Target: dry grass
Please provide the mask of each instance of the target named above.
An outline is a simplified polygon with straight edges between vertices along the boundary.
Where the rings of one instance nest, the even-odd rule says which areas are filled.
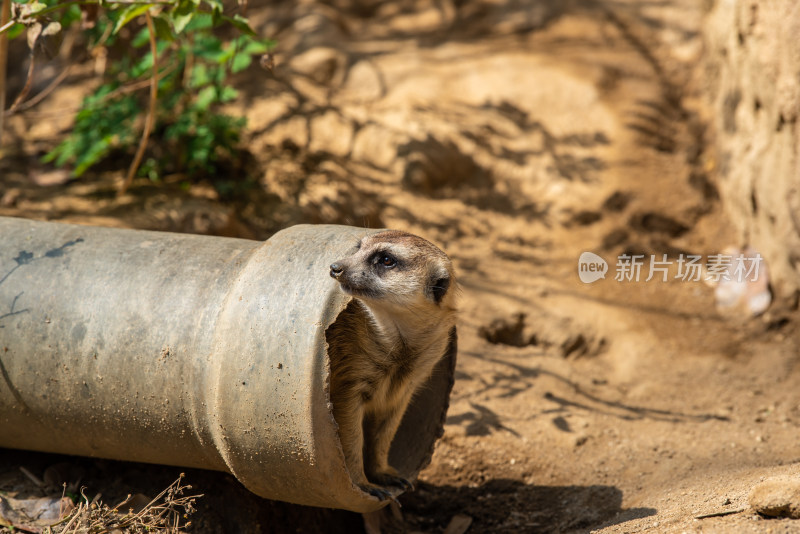
[[[70,512],[58,522],[43,529],[33,529],[30,531],[46,534],[96,534],[149,533],[172,534],[181,532],[192,523],[187,519],[195,510],[194,503],[201,495],[186,495],[193,488],[183,483],[184,473],[175,481],[149,502],[136,511],[132,506],[134,498],[130,495],[120,503],[112,507],[95,498],[92,502],[81,492],[82,498]],[[23,528],[18,528],[14,531],[0,528],[0,533],[27,531]]]

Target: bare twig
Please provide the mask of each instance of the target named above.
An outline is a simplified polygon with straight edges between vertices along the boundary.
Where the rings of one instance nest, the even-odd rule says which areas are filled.
[[[711,513],[695,516],[695,519],[701,520],[702,519],[712,518],[719,517],[724,517],[724,516],[737,514],[743,512],[747,510],[746,508],[740,508],[742,509],[729,510]]]
[[[149,85],[152,87],[152,78],[130,83],[108,93],[103,99],[106,100],[113,98],[119,95],[134,92],[146,87]],[[160,81],[165,77],[170,74],[177,68],[173,65],[167,68],[157,75],[157,80]]]
[[[146,10],[145,14],[149,35],[151,51],[153,59],[150,93],[149,109],[145,121],[144,129],[137,152],[133,160],[129,169],[128,174],[119,191],[120,196],[124,194],[130,186],[138,169],[145,152],[149,136],[155,121],[157,99],[158,77],[158,55],[155,29],[150,12]]]
[[[29,100],[23,103],[19,104],[15,102],[9,109],[5,111],[5,115],[12,115],[12,114],[25,111],[35,106],[50,94],[69,74],[74,65],[69,65],[54,79],[50,83],[46,88],[41,91]]]
[[[7,59],[8,45],[8,36],[4,33],[0,33],[0,111],[5,110],[6,82]],[[4,28],[10,24],[11,14],[11,0],[2,0],[2,4],[0,4],[0,28]],[[0,146],[2,146],[3,118],[3,113],[0,113]]]
[[[63,529],[64,532],[68,532],[73,523],[82,515],[84,503],[80,503],[74,510],[72,515],[68,516],[69,520],[66,524]]]
[[[75,65],[70,65],[40,93],[26,102],[13,109],[6,110],[4,115],[9,116],[17,113],[24,112],[32,108],[36,105],[48,95],[68,76],[69,72]],[[131,82],[116,89],[103,96],[101,103],[106,102],[120,95],[132,93],[147,87],[151,84],[151,79],[149,79]],[[61,108],[55,111],[50,111],[38,113],[32,111],[31,115],[37,117],[60,116],[69,113],[75,113],[81,108],[77,107],[68,107],[66,108]],[[164,69],[158,76],[159,81],[170,74],[175,71],[177,66],[173,65]]]
[[[112,508],[112,511],[117,512],[120,508],[128,503],[132,500],[133,496],[132,494],[128,494],[126,498],[118,504]]]
[[[27,96],[31,89],[35,67],[35,47],[32,47],[29,56],[29,65],[25,85],[16,98],[10,107],[8,111],[14,110]]]
[[[41,488],[45,486],[45,484],[40,478],[35,475],[29,470],[23,466],[19,466],[19,470],[27,477],[37,486]]]
[[[5,23],[0,26],[0,34],[4,33],[10,29],[17,23],[14,19]]]

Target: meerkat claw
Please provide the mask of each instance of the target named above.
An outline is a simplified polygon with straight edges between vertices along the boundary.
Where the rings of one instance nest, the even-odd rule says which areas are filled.
[[[413,491],[414,487],[413,483],[406,479],[402,477],[396,476],[391,478],[386,485],[399,488],[405,491]]]
[[[377,498],[381,501],[394,498],[392,494],[388,490],[381,488],[377,486],[368,485],[361,485],[360,488],[365,492]]]
[[[385,473],[372,476],[372,481],[384,487],[397,488],[406,491],[414,491],[414,484],[404,477]]]

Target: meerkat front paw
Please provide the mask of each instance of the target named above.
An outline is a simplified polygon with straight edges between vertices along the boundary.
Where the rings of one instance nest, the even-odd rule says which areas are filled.
[[[368,474],[367,478],[372,482],[381,486],[391,488],[397,488],[405,491],[414,489],[413,483],[403,477],[392,467],[388,467],[383,469],[377,469],[373,472]]]

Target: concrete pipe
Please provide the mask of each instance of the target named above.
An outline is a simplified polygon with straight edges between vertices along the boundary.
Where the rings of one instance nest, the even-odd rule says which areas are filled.
[[[266,242],[214,237],[99,228],[0,217],[0,446],[5,447],[229,471],[250,490],[263,497],[301,504],[366,512],[385,504],[356,488],[348,474],[331,409],[325,332],[350,300],[328,275],[330,263],[354,251],[358,240],[371,230],[331,225],[301,225],[279,232]],[[430,461],[434,442],[441,434],[453,378],[456,350],[454,334],[450,348],[407,412],[391,447],[390,463],[410,480]]]

